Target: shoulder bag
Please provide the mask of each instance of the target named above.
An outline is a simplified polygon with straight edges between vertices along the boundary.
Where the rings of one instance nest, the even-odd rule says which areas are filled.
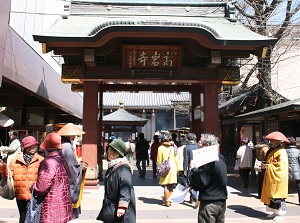
[[[15,196],[14,185],[12,174],[10,169],[8,167],[7,172],[8,170],[8,175],[6,179],[3,176],[0,185],[0,196],[5,199],[12,200],[13,200]]]
[[[157,175],[163,177],[165,177],[169,172],[169,171],[171,168],[169,161],[170,156],[172,148],[171,146],[169,154],[168,159],[165,160],[157,166]]]
[[[40,219],[42,208],[44,197],[35,197],[34,194],[34,189],[32,189],[31,199],[30,200],[27,206],[26,216],[25,219],[24,223],[39,223],[40,221]]]

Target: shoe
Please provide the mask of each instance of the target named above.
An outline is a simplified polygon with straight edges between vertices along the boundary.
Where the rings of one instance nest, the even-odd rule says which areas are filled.
[[[267,218],[272,218],[276,217],[276,214],[274,213],[267,215]]]
[[[281,221],[285,219],[283,216],[279,215],[278,215],[272,219],[274,220],[272,221]]]

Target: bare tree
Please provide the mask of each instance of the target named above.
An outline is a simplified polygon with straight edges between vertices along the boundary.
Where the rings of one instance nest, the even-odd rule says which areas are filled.
[[[275,47],[268,46],[262,56],[257,58],[257,59],[253,64],[253,59],[248,73],[244,79],[244,81],[240,87],[241,90],[247,88],[249,78],[255,73],[258,79],[258,83],[261,90],[260,94],[262,95],[261,106],[263,108],[268,106],[272,103],[280,103],[280,96],[273,91],[271,83],[271,75],[272,69],[276,63],[278,63],[282,57],[294,44],[298,44],[298,41],[292,41],[295,40],[294,36],[300,34],[292,28],[298,24],[300,1],[294,0],[242,0],[237,0],[234,4],[238,12],[237,15],[238,19],[246,26],[253,31],[259,34],[266,36],[277,38],[278,40]]]

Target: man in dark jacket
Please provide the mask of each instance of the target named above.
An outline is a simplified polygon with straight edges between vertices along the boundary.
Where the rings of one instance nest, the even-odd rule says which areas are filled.
[[[189,180],[190,172],[190,163],[192,159],[193,154],[192,151],[198,149],[197,138],[195,134],[193,133],[188,133],[187,137],[188,141],[187,145],[185,147],[183,155],[183,166],[184,174]],[[198,206],[198,193],[192,189],[190,191],[190,203],[196,202],[195,203],[194,208],[196,209]]]
[[[139,178],[144,179],[145,179],[146,171],[146,162],[149,157],[148,151],[149,149],[149,143],[145,140],[144,135],[144,133],[139,133],[139,139],[136,144],[136,165],[139,172]],[[140,164],[142,161],[142,169],[140,165]]]
[[[219,154],[219,160],[211,162],[197,168],[193,168],[191,171],[190,181],[192,188],[199,191],[199,197],[200,205],[198,215],[198,223],[207,223],[211,222],[220,223],[224,223],[225,221],[226,202],[227,196],[227,169],[225,160],[223,156]],[[209,146],[218,144],[218,139],[211,134],[202,134],[200,140],[203,146]]]
[[[298,201],[300,205],[300,151],[296,146],[296,141],[294,137],[287,137],[289,141],[289,143],[286,143],[286,150],[288,155],[289,165],[289,179],[295,181],[298,194]]]

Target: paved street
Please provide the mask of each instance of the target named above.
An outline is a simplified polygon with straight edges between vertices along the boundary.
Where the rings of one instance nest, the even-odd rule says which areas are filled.
[[[147,175],[145,180],[139,179],[136,169],[134,165],[134,181],[137,205],[137,223],[192,223],[197,223],[197,210],[193,209],[190,203],[186,202],[182,204],[175,204],[173,203],[171,207],[166,207],[162,205],[162,199],[163,191],[162,187],[158,185],[158,179],[153,179],[152,176],[151,167],[148,167]],[[241,179],[236,174],[232,169],[229,169],[228,180],[228,187],[229,197],[227,203],[226,222],[232,223],[239,222],[248,223],[269,222],[274,222],[267,218],[264,206],[257,197],[257,181],[251,181],[249,189],[245,189],[241,187],[242,183]],[[103,196],[103,185],[101,184],[99,189],[91,190],[85,189],[82,204],[82,213],[78,221],[84,223],[84,222],[88,223],[101,222],[95,220],[95,219],[99,212]],[[0,223],[11,223],[18,222],[18,213],[15,200],[11,201],[0,198]],[[292,185],[289,190],[289,196],[287,200],[287,214],[283,222],[287,222],[300,223],[300,208],[297,204],[298,197],[296,193],[295,189]]]

